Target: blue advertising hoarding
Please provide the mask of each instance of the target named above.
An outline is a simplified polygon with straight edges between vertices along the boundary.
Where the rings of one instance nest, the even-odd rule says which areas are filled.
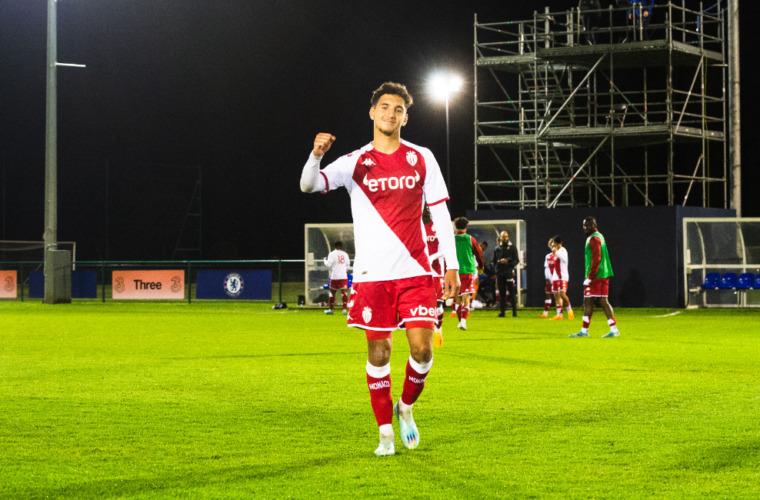
[[[97,276],[95,271],[87,270],[71,271],[71,297],[75,299],[93,299],[97,298]],[[29,298],[44,298],[44,271],[31,271],[29,274]]]
[[[196,299],[229,299],[252,300],[271,300],[272,282],[272,272],[268,270],[245,271],[225,270],[198,270],[196,278]]]

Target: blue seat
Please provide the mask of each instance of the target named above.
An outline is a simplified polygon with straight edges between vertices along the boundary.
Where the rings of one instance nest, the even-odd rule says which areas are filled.
[[[707,273],[705,277],[705,281],[701,286],[702,289],[714,289],[718,288],[720,281],[720,273]]]
[[[746,290],[752,288],[755,281],[755,277],[753,273],[743,273],[739,275],[737,284],[736,288],[742,290]]]
[[[756,278],[753,283],[752,288],[755,289],[760,289],[760,274],[759,272]]]
[[[721,289],[736,289],[738,281],[738,277],[737,273],[724,273],[718,287]]]

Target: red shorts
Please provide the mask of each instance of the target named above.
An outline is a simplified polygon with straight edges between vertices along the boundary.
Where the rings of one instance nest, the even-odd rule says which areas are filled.
[[[545,293],[548,294],[552,294],[553,292],[552,288],[552,284],[550,280],[545,280]]]
[[[436,302],[436,284],[431,276],[414,277],[387,281],[354,283],[349,301],[348,326],[366,330],[367,340],[374,340],[391,337],[393,331],[404,327],[408,328],[421,327],[433,329],[437,319]]]
[[[436,290],[436,300],[442,300],[444,296],[445,285],[443,277],[436,277],[432,277],[434,286]]]
[[[592,279],[590,285],[584,287],[584,297],[608,297],[609,291],[609,278],[595,278],[597,279]]]
[[[346,279],[331,279],[329,283],[329,288],[332,289],[336,290],[341,289],[347,289],[348,287],[348,280]]]
[[[554,280],[556,281],[552,281],[552,291],[554,292],[565,291],[566,293],[568,283],[566,280]]]
[[[460,296],[476,292],[476,274],[459,274],[461,285],[459,294]]]

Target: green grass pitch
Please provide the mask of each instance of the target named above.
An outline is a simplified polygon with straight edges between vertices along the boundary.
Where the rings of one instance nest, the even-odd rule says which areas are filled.
[[[422,437],[418,450],[405,450],[397,436],[395,457],[376,458],[377,433],[365,380],[366,346],[362,332],[346,328],[344,316],[325,316],[320,310],[271,310],[271,303],[80,303],[51,306],[27,302],[0,302],[0,498],[732,498],[760,498],[760,310],[616,310],[621,338],[601,339],[607,330],[603,314],[597,310],[588,339],[568,339],[580,327],[579,310],[574,322],[537,319],[538,310],[521,310],[519,318],[497,318],[493,311],[474,311],[467,332],[457,331],[455,319],[446,317],[443,348],[435,350],[435,363],[414,413]],[[395,333],[392,363],[393,395],[399,397],[408,349],[403,331]]]

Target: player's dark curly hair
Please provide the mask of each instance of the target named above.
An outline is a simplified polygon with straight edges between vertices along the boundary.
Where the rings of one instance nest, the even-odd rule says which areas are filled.
[[[342,241],[337,241],[332,245],[337,249],[341,249],[343,248],[343,244]]]
[[[469,220],[465,217],[457,217],[454,221],[455,228],[458,230],[462,230],[466,229],[469,223]]]
[[[371,98],[371,103],[372,107],[375,107],[381,96],[388,94],[392,95],[396,95],[400,97],[404,100],[407,109],[411,107],[413,103],[413,99],[411,95],[403,84],[388,81],[384,83],[373,92]]]

